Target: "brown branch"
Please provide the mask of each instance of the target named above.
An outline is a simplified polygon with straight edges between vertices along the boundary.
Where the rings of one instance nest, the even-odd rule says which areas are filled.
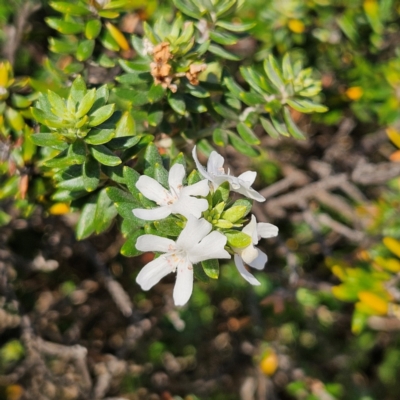
[[[14,21],[14,25],[10,25],[5,27],[6,38],[5,43],[6,43],[3,49],[3,56],[9,61],[11,65],[14,65],[16,54],[22,40],[23,35],[30,16],[35,12],[41,8],[41,4],[35,4],[32,2],[26,2],[19,10],[15,17]]]

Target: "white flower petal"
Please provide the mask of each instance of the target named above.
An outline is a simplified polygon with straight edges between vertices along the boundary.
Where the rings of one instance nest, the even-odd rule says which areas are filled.
[[[275,237],[278,235],[278,231],[279,231],[278,227],[272,224],[268,223],[258,223],[257,226],[257,231],[258,237],[264,238],[268,238]]]
[[[139,273],[135,281],[140,285],[143,290],[148,290],[160,281],[166,275],[172,271],[164,255],[163,255],[158,258],[145,265]]]
[[[202,239],[211,231],[212,225],[207,221],[203,218],[198,220],[194,215],[190,215],[186,224],[185,228],[183,229],[176,242],[177,247],[188,252]]]
[[[261,202],[265,201],[265,198],[255,190],[251,188],[247,188],[243,186],[241,186],[239,187],[241,188],[233,190],[247,197],[248,198]]]
[[[202,241],[192,248],[188,254],[189,259],[193,263],[197,263],[205,260],[212,259],[227,259],[231,258],[230,254],[224,249],[227,240],[226,236],[217,231],[213,231],[202,240]]]
[[[213,181],[212,177],[211,176],[201,164],[198,159],[197,157],[196,150],[196,146],[194,146],[192,153],[193,158],[195,162],[197,168],[200,174],[207,179],[211,181]]]
[[[175,305],[180,306],[186,304],[190,297],[192,293],[193,289],[193,266],[188,262],[184,263],[180,263],[177,269],[177,276],[174,288],[173,295]]]
[[[252,238],[252,243],[257,245],[258,241],[257,228],[257,224],[256,219],[254,215],[252,215],[251,218],[250,222],[242,229],[242,232],[246,234]]]
[[[146,234],[139,237],[136,242],[136,248],[141,251],[145,252],[149,251],[160,252],[167,252],[176,247],[174,241],[170,239],[150,234]]]
[[[246,264],[250,264],[253,260],[257,258],[258,254],[258,252],[256,248],[252,245],[250,245],[244,249],[240,252],[240,255],[243,260]]]
[[[194,197],[186,196],[182,194],[176,202],[171,205],[172,213],[177,214],[181,214],[187,218],[191,215],[195,216],[196,218],[200,218],[203,211],[206,211],[208,208],[208,201],[205,199],[198,199]]]
[[[235,264],[239,272],[243,278],[251,284],[254,285],[260,285],[260,282],[248,271],[246,269],[240,256],[236,254],[234,256]]]
[[[154,179],[150,177],[143,175],[137,180],[136,186],[141,193],[147,198],[155,202],[160,205],[167,205],[169,193],[163,186]]]
[[[257,253],[258,253],[256,258],[252,261],[247,263],[249,265],[254,268],[258,270],[260,270],[264,269],[265,265],[268,260],[268,258],[266,254],[257,248],[256,247]]]
[[[253,184],[256,178],[257,174],[255,171],[247,171],[238,176],[238,179],[244,181],[248,186],[249,187]]]
[[[163,219],[170,215],[172,211],[171,206],[162,206],[164,207],[159,207],[151,209],[136,209],[132,210],[133,214],[138,218],[142,219],[143,220],[149,220],[151,221]]]
[[[207,172],[213,175],[220,175],[225,174],[223,167],[224,162],[224,158],[219,154],[215,151],[213,151],[210,155],[208,160],[207,167]]]
[[[185,176],[185,169],[183,165],[179,164],[174,164],[171,168],[169,172],[168,182],[171,190],[175,191],[175,193],[180,193],[181,190],[183,186],[182,183]]]
[[[183,195],[192,196],[207,196],[209,193],[210,188],[209,187],[208,181],[209,180],[205,179],[192,185],[191,185],[183,187],[181,194]]]

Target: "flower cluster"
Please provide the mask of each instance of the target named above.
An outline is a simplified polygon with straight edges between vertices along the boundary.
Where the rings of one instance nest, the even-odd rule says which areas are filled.
[[[193,151],[193,157],[198,170],[192,173],[197,179],[189,185],[185,185],[186,175],[184,165],[174,164],[169,171],[168,180],[168,189],[155,179],[149,176],[141,176],[136,183],[136,187],[144,197],[157,204],[150,208],[135,208],[133,212],[134,216],[146,221],[157,221],[173,216],[181,221],[183,228],[175,240],[152,234],[143,234],[136,240],[136,250],[144,252],[162,253],[142,269],[137,277],[137,282],[143,290],[148,290],[160,281],[163,277],[172,272],[176,272],[176,281],[173,294],[175,305],[185,305],[189,299],[193,289],[194,269],[197,263],[201,263],[206,274],[213,278],[218,277],[206,270],[207,262],[228,259],[233,255],[236,266],[242,277],[253,285],[260,285],[259,281],[246,269],[245,264],[258,270],[263,269],[267,261],[267,255],[255,246],[261,238],[269,238],[278,235],[278,227],[268,223],[257,223],[255,216],[251,215],[249,223],[243,227],[247,215],[251,209],[251,203],[248,199],[264,202],[264,197],[251,187],[256,177],[256,172],[248,171],[236,177],[224,171],[224,158],[215,151],[211,153],[206,168],[202,166],[198,160],[195,147]],[[229,191],[240,193],[248,198],[233,202],[229,201]]]

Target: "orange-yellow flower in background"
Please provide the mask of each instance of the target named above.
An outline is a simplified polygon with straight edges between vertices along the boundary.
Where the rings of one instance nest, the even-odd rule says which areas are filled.
[[[265,375],[272,376],[276,371],[279,365],[279,360],[277,355],[273,349],[267,349],[264,355],[259,364],[259,366],[261,370]]]
[[[377,314],[382,315],[386,315],[388,312],[388,302],[377,295],[371,292],[367,291],[362,291],[357,294],[360,300],[360,301],[371,309]]]
[[[305,26],[303,22],[297,19],[290,19],[288,22],[288,27],[292,32],[297,33],[303,33],[305,30]]]
[[[56,203],[52,205],[49,210],[50,214],[55,215],[62,215],[68,213],[70,210],[70,208],[68,204],[66,203]]]
[[[349,99],[354,101],[358,100],[362,97],[363,93],[363,89],[362,88],[358,86],[354,86],[347,89],[345,93],[346,93],[346,95]]]

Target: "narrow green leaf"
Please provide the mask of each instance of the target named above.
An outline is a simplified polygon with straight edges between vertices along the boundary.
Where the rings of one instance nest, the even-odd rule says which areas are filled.
[[[94,49],[95,43],[96,42],[92,39],[89,39],[85,40],[81,40],[76,51],[76,57],[78,61],[85,61],[91,57]]]
[[[248,127],[245,123],[241,122],[237,125],[237,131],[244,141],[251,145],[256,145],[260,144],[260,140],[259,139],[254,133],[251,128]]]
[[[73,82],[71,88],[69,96],[69,100],[73,103],[75,107],[73,111],[75,111],[76,106],[82,99],[85,95],[87,91],[86,85],[85,82],[81,76],[79,75]]]
[[[130,112],[126,111],[122,115],[116,126],[115,135],[116,138],[118,138],[130,136],[134,136],[136,133],[136,129],[135,122]]]
[[[91,129],[88,134],[84,139],[86,143],[93,145],[98,145],[102,144],[107,143],[112,139],[113,139],[115,135],[115,131],[112,129]]]
[[[98,162],[92,157],[88,156],[87,160],[83,165],[83,170],[82,168],[83,176],[82,174],[84,186],[87,191],[90,192],[94,191],[98,186],[100,178],[100,167]]]
[[[182,95],[170,95],[168,98],[168,102],[172,109],[176,112],[181,115],[184,115],[186,110],[186,105]]]
[[[180,234],[182,230],[182,226],[179,225],[183,222],[182,221],[174,217],[169,217],[161,220],[155,221],[154,220],[154,225],[157,230],[160,234],[160,236],[164,236],[178,237]]]
[[[218,259],[213,259],[209,260],[206,260],[201,262],[201,264],[207,276],[213,279],[218,279],[219,275],[219,263]]]
[[[229,140],[233,147],[241,153],[247,156],[252,157],[256,157],[259,155],[259,151],[253,148],[245,142],[233,132],[231,131],[227,131]]]
[[[156,164],[162,165],[162,159],[157,147],[152,143],[147,146],[147,147],[144,154],[144,174],[150,176],[154,178],[154,169]]]
[[[99,35],[102,26],[100,20],[96,19],[92,19],[94,20],[90,20],[86,23],[85,30],[85,35],[87,39],[94,39]]]
[[[244,32],[249,30],[254,27],[257,24],[253,22],[251,23],[241,23],[243,24],[236,23],[232,23],[220,20],[216,22],[216,25],[220,27],[229,31],[236,32]]]
[[[275,129],[271,122],[266,119],[262,117],[260,117],[260,121],[264,129],[271,137],[276,139],[280,137],[280,136],[279,132]]]
[[[285,122],[289,132],[293,137],[297,139],[304,140],[306,139],[306,137],[303,133],[297,126],[294,122],[290,114],[290,110],[286,107],[284,107],[283,112]]]
[[[224,203],[228,200],[230,192],[230,187],[229,182],[224,182],[216,189],[213,195],[212,200],[212,204],[214,208],[217,204]]]
[[[90,89],[81,100],[79,103],[76,113],[76,118],[81,118],[87,114],[92,107],[95,101],[96,95],[96,90],[94,89]]]
[[[214,44],[210,44],[208,48],[208,51],[216,55],[222,59],[225,60],[240,61],[241,57],[226,50],[218,45]]]
[[[88,237],[93,233],[95,229],[94,224],[95,215],[96,211],[96,205],[97,195],[92,195],[84,206],[82,210],[81,215],[76,228],[76,236],[79,241]]]
[[[56,133],[50,132],[44,132],[42,133],[37,133],[32,135],[31,138],[34,144],[44,147],[50,147],[59,150],[64,150],[68,146],[63,136]]]
[[[102,107],[98,109],[91,114],[89,116],[89,126],[97,126],[99,125],[111,117],[111,116],[114,112],[115,105],[114,104],[110,104]]]
[[[228,135],[226,131],[226,130],[218,128],[213,131],[213,140],[216,145],[221,146],[226,146],[228,142]]]
[[[227,244],[233,248],[244,248],[248,246],[252,243],[252,240],[250,236],[240,231],[233,230],[229,230],[224,232],[224,233],[227,238]]]
[[[94,158],[102,164],[109,166],[115,166],[121,164],[121,159],[113,154],[106,146],[102,145],[99,145],[95,146],[89,146],[90,151]]]
[[[219,44],[224,45],[233,45],[237,43],[239,39],[237,36],[221,31],[214,30],[214,31],[210,30],[209,35],[210,35],[210,39]]]
[[[84,28],[82,24],[70,21],[66,21],[55,17],[49,17],[45,18],[46,23],[52,28],[63,34],[69,35],[73,34],[77,34],[82,32]]]
[[[133,257],[142,254],[142,252],[136,249],[136,242],[139,237],[145,234],[145,232],[143,229],[139,229],[134,231],[130,233],[126,241],[122,247],[120,253],[126,257]]]
[[[105,188],[99,192],[96,205],[96,210],[94,220],[94,226],[96,234],[103,232],[108,229],[117,214],[117,210],[115,206],[108,196]]]

